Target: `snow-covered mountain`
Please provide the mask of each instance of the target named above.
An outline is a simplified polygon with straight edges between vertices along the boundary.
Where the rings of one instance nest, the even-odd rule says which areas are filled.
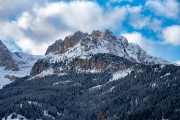
[[[139,45],[132,43],[128,43],[128,41],[125,37],[121,36],[114,36],[112,32],[107,29],[103,32],[98,30],[94,31],[89,35],[89,34],[78,31],[76,32],[72,35],[67,36],[63,41],[61,40],[57,40],[53,45],[49,46],[49,47],[46,52],[46,55],[50,55],[47,57],[51,57],[52,54],[58,54],[63,57],[66,58],[72,58],[76,57],[87,58],[93,54],[103,53],[107,53],[121,57],[125,58],[129,60],[141,63],[148,64],[166,64],[170,63],[160,58],[157,58],[150,55],[143,50]]]
[[[38,59],[42,58],[42,56],[38,56],[26,54],[21,52],[10,52],[4,44],[0,41],[0,88],[1,88],[5,85],[20,77],[23,77],[30,74],[30,71],[33,65]]]
[[[94,55],[101,54],[108,54],[116,56],[121,57],[130,61],[133,62],[141,63],[150,65],[155,64],[169,64],[169,62],[164,60],[163,59],[154,57],[145,52],[139,45],[131,43],[128,43],[128,41],[125,37],[121,36],[114,36],[112,32],[107,29],[107,30],[103,31],[95,30],[97,31],[92,31],[92,33],[91,34],[85,33],[78,31],[76,32],[72,35],[67,36],[64,40],[58,40],[47,49],[46,53],[46,57],[38,61],[33,68],[31,72],[31,75],[35,75],[40,73],[43,75],[56,73],[65,74],[70,70],[73,63],[77,62],[77,58],[81,63],[78,64],[87,64],[87,60],[92,61],[91,59]],[[98,69],[97,65],[93,66],[89,66],[87,67],[89,68],[84,71],[92,72],[96,71],[100,71],[102,70]],[[57,67],[58,66],[52,67],[52,64],[58,63],[62,62],[66,65]],[[76,71],[81,72],[81,69],[78,68],[82,65],[79,65],[74,68]],[[98,64],[102,66],[103,63]],[[96,62],[97,64],[97,61],[93,61]]]
[[[121,64],[116,61],[112,61],[117,64],[112,64],[111,61],[105,61],[102,59],[110,59],[112,55],[115,56],[121,57],[129,61],[137,63],[141,63],[149,65],[156,64],[169,64],[169,62],[160,58],[153,57],[144,51],[140,46],[136,44],[130,43],[128,41],[125,37],[121,36],[115,36],[112,32],[107,29],[103,31],[95,30],[90,34],[78,31],[73,34],[68,36],[63,40],[58,40],[53,44],[49,46],[44,57],[40,56],[29,55],[24,53],[16,52],[10,52],[4,44],[0,41],[0,83],[1,87],[20,77],[28,75],[34,76],[36,75],[41,76],[53,74],[57,74],[61,75],[68,74],[72,72],[100,72],[113,69],[114,74],[115,73],[119,72],[119,69],[121,66],[126,71],[133,68],[127,68],[125,64]],[[99,55],[101,55],[96,60],[92,60]],[[102,54],[106,55],[103,57],[102,56]],[[124,72],[124,71],[120,71],[120,72]],[[83,67],[86,66],[86,68]]]

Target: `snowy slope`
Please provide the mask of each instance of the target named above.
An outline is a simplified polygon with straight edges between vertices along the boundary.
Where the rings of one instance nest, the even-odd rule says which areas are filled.
[[[17,65],[18,66],[18,70],[12,71],[13,70],[8,70],[3,67],[0,67],[0,87],[1,89],[4,85],[8,84],[14,80],[11,80],[9,79],[5,76],[14,77],[23,77],[30,74],[30,71],[33,65],[38,59],[42,58],[42,56],[36,56],[23,53],[17,52],[13,53],[11,53],[11,55],[13,59]]]

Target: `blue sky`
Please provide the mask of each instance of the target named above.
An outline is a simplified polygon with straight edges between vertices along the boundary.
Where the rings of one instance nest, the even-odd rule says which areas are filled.
[[[78,30],[85,32],[90,32],[95,29],[103,30],[108,28],[116,35],[124,35],[130,42],[137,43],[151,55],[163,58],[173,62],[178,61],[180,62],[180,4],[178,0],[88,0],[85,1],[71,0],[13,0],[12,4],[12,0],[0,0],[0,39],[7,45],[10,50],[15,51],[22,51],[27,53],[38,54],[44,54],[48,46],[58,39],[62,39],[67,35],[72,33]]]

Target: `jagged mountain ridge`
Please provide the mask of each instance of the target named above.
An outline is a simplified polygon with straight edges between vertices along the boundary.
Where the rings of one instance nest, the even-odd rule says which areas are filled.
[[[42,58],[42,56],[38,56],[26,54],[27,53],[17,52],[13,52],[9,51],[7,47],[0,41],[0,87],[1,89],[4,85],[8,84],[17,79],[20,77],[23,77],[30,74],[30,71],[33,65],[38,59]]]
[[[89,59],[93,56],[100,53],[102,54],[104,53],[116,56],[118,56],[133,62],[147,64],[168,64],[170,63],[160,58],[157,58],[152,56],[148,54],[136,44],[128,43],[128,41],[125,37],[121,36],[115,37],[112,32],[107,29],[108,30],[106,30],[102,32],[98,30],[92,32],[91,34],[85,33],[78,31],[76,32],[72,35],[67,36],[64,40],[58,40],[53,44],[49,46],[46,52],[46,57],[38,61],[37,62],[32,69],[31,74],[32,75],[36,75],[41,73],[44,74],[51,74],[56,73],[65,74],[72,70],[70,70],[73,63],[79,61],[78,66],[76,63],[75,66],[75,71],[81,72],[80,70],[81,68],[83,73],[86,69],[82,69],[82,65],[86,64],[90,64],[91,60],[87,60]],[[100,70],[98,66],[101,66],[105,64],[103,62],[99,62],[99,64],[95,64],[98,62],[94,60],[94,67],[91,66],[87,67],[86,71],[90,71],[94,70],[99,71],[105,71],[100,68]],[[49,64],[53,64],[62,62],[63,61],[66,66],[63,67],[59,66],[53,67]],[[107,64],[104,66],[107,67]]]
[[[157,58],[150,55],[145,52],[139,45],[131,43],[128,43],[128,41],[125,37],[121,36],[116,37],[113,34],[109,29],[104,30],[106,31],[93,30],[91,34],[80,32],[82,31],[78,31],[76,32],[72,35],[67,36],[64,40],[58,40],[47,49],[46,54],[47,55],[51,53],[55,54],[59,54],[64,56],[68,58],[69,57],[74,57],[67,54],[74,54],[74,56],[79,57],[87,56],[88,58],[88,55],[100,53],[107,53],[121,57],[123,57],[129,60],[134,61],[141,63],[148,64],[168,64],[168,62],[160,58]]]
[[[114,36],[111,31],[107,30],[102,32],[97,30],[89,34],[78,31],[73,34],[68,36],[64,40],[58,40],[47,49],[45,58],[41,59],[37,63],[35,62],[43,56],[37,56],[29,55],[22,53],[14,52],[10,52],[4,44],[0,40],[0,62],[2,78],[1,83],[1,87],[6,84],[12,82],[8,80],[14,80],[18,78],[18,77],[22,77],[30,74],[29,72],[31,71],[31,75],[36,75],[42,72],[46,74],[51,74],[55,73],[66,74],[70,72],[69,68],[66,67],[65,69],[60,67],[57,69],[57,65],[54,69],[45,67],[43,61],[46,61],[46,64],[52,64],[56,63],[60,61],[66,61],[63,63],[67,66],[71,66],[73,61],[77,63],[74,68],[79,72],[87,71],[91,72],[104,71],[105,69],[102,70],[102,65],[105,65],[107,68],[107,63],[101,62],[85,60],[90,58],[94,55],[101,53],[105,53],[113,55],[122,57],[131,61],[140,63],[149,64],[168,64],[168,62],[159,58],[156,58],[149,55],[138,46],[134,44],[128,43],[127,39],[121,36],[119,37]],[[83,66],[80,64],[84,64],[88,62],[93,66],[85,65],[88,67],[91,69],[86,70],[83,68],[76,68]],[[33,64],[35,66],[32,68]],[[62,71],[57,70],[62,69]]]

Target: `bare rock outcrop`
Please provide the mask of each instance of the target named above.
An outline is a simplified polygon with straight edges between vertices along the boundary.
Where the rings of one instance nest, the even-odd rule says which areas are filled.
[[[55,43],[48,47],[48,48],[45,54],[46,55],[50,53],[59,53],[61,54],[67,51],[67,49],[72,47],[76,44],[83,38],[88,35],[87,33],[83,33],[83,32],[78,31],[76,32],[72,35],[70,35],[64,38],[66,39],[62,40],[61,39],[56,41]]]
[[[18,68],[13,59],[11,55],[11,53],[7,48],[2,42],[0,39],[0,66],[5,67],[5,69],[15,70],[19,69]]]

